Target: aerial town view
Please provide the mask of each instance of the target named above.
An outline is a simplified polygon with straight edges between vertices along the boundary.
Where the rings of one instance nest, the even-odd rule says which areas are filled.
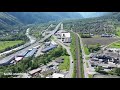
[[[120,12],[0,12],[0,78],[120,78]]]

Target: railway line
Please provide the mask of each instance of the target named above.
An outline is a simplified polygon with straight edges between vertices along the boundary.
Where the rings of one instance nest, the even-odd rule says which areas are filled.
[[[79,43],[79,39],[78,35],[75,35],[76,43],[75,42],[76,46],[76,51],[75,49],[76,53],[76,61],[77,59],[76,64],[76,78],[81,78],[81,74],[80,63],[80,50]]]

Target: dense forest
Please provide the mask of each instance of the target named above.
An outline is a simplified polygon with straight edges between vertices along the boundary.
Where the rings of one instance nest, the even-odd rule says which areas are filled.
[[[86,33],[99,34],[106,33],[110,33],[115,34],[116,27],[120,25],[120,13],[118,13],[112,12],[114,13],[109,13],[111,14],[103,16],[99,17],[91,18],[84,19],[72,20],[68,20],[64,21],[64,28],[68,30],[72,30],[71,29],[77,32]]]

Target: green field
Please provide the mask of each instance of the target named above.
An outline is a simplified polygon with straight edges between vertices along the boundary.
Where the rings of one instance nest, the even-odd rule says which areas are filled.
[[[115,30],[117,30],[116,35],[119,36],[120,36],[120,27],[116,27],[118,28]]]
[[[88,74],[89,78],[93,78],[93,75],[92,74]]]
[[[72,31],[71,34],[72,41],[70,45],[70,48],[74,62],[74,69],[72,77],[75,78],[76,76],[76,62],[75,49],[76,49],[75,44],[75,35]]]
[[[85,46],[84,45],[84,50],[86,55],[89,55],[90,54],[89,49]]]
[[[2,52],[8,50],[12,48],[14,48],[24,43],[24,41],[20,40],[16,41],[0,41],[0,52]]]
[[[68,71],[69,69],[70,63],[69,56],[61,56],[64,58],[64,62],[59,65],[59,69],[62,70]]]
[[[120,41],[118,42],[116,42],[110,45],[109,48],[120,48]]]

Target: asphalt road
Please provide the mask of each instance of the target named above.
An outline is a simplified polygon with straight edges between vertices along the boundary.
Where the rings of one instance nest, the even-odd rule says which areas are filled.
[[[44,36],[46,37],[39,41],[41,42],[41,43],[48,39],[49,38],[58,31],[59,26],[60,28],[61,23],[61,21],[56,27],[51,33],[51,34]]]
[[[64,77],[67,78],[72,78],[73,71],[74,67],[74,63],[71,62],[73,62],[73,58],[69,47],[66,46],[59,40],[53,35],[53,36],[56,40],[54,41],[59,44],[64,48],[68,51],[67,52],[70,56],[69,55],[70,62],[70,66],[68,74]]]
[[[36,39],[32,37],[29,35],[29,27],[26,32],[26,34],[30,40],[31,44],[31,45],[23,49],[12,54],[8,56],[7,56],[4,58],[0,60],[0,64],[10,61],[8,60],[14,56],[18,55],[28,50],[29,49],[30,49],[36,46],[40,45],[39,41],[35,42],[34,40]],[[46,36],[42,39],[41,38],[40,43],[42,40],[42,42],[49,38],[50,37],[57,31],[61,24],[60,22],[53,31],[52,33]]]
[[[25,44],[18,47],[12,49],[4,52],[2,53],[0,53],[0,56],[8,54],[14,51],[16,51],[26,47],[27,46],[34,43],[36,40],[36,38],[32,36],[29,35],[29,27],[26,31],[26,34],[25,34],[29,39],[30,41],[26,43]]]

